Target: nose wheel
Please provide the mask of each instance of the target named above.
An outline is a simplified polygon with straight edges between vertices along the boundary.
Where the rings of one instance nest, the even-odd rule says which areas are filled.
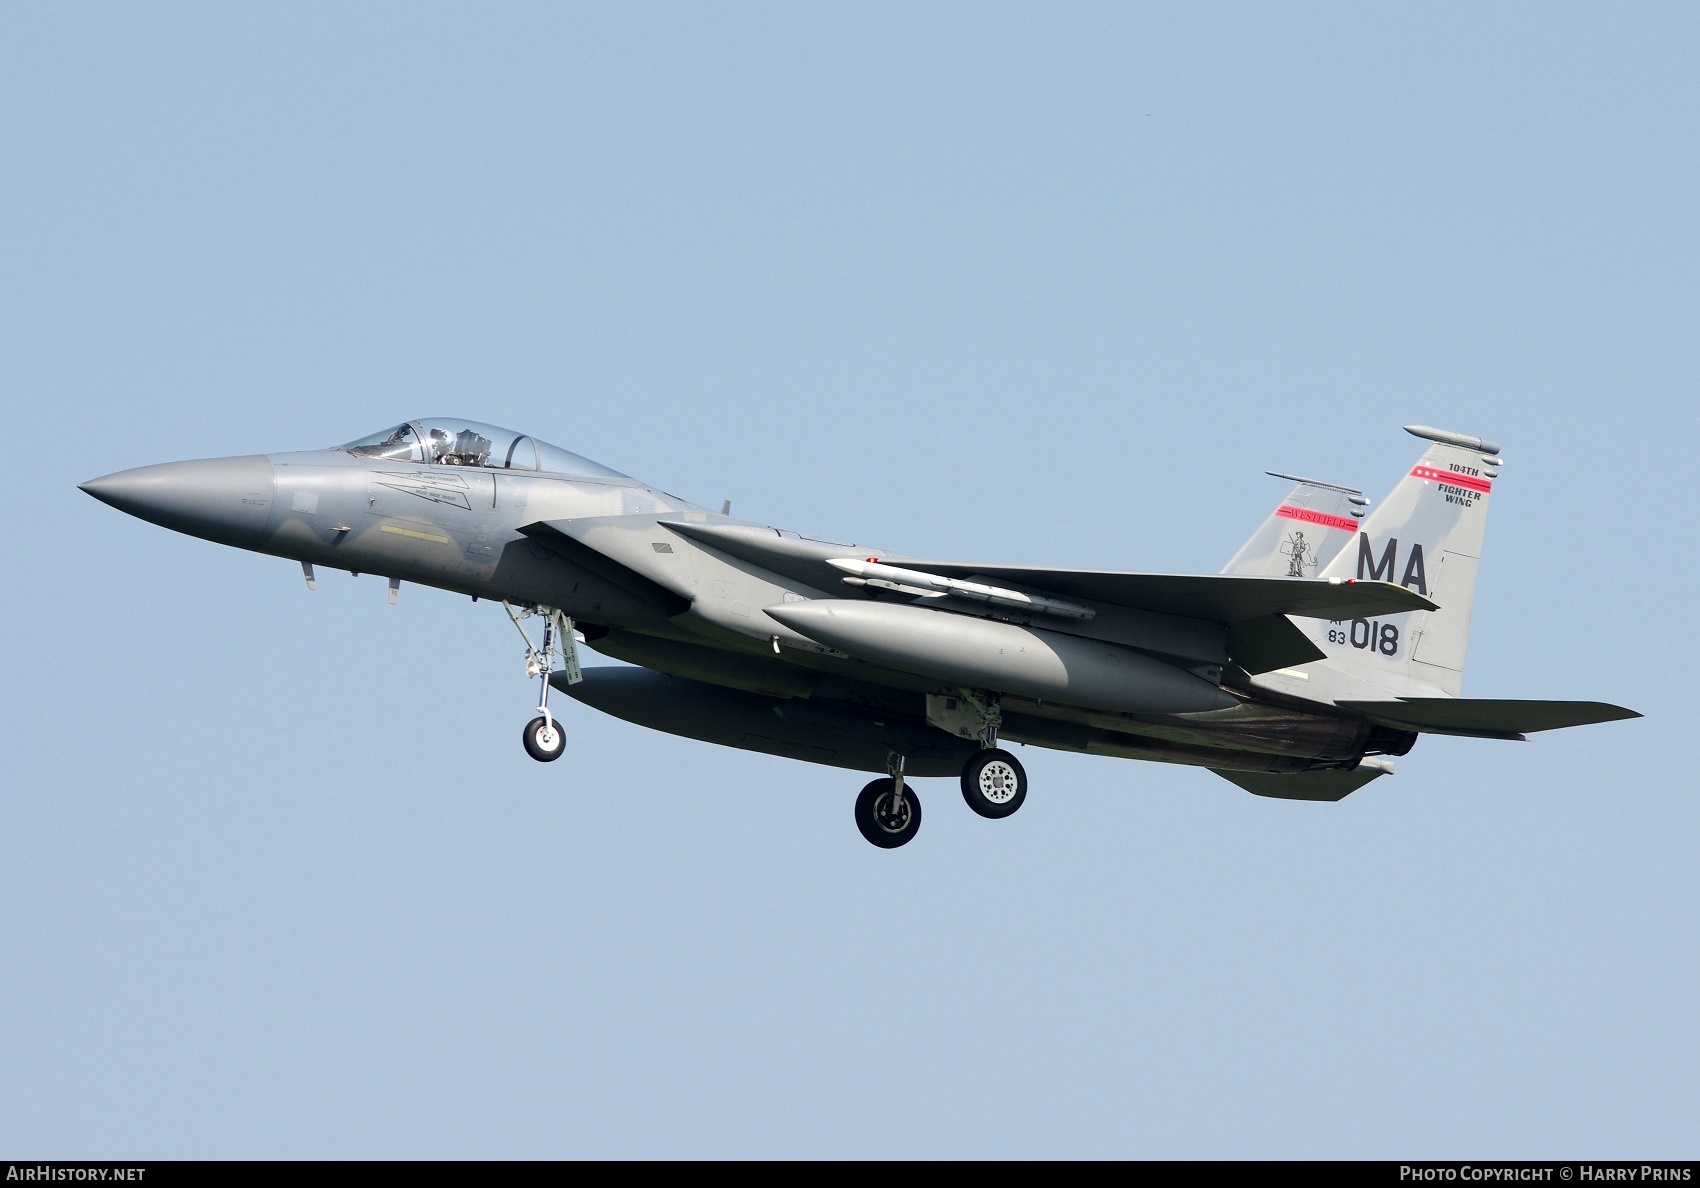
[[[564,752],[565,740],[564,731],[552,718],[540,715],[527,723],[522,734],[523,745],[530,757],[540,762],[552,762]]]
[[[1027,778],[1020,762],[1009,752],[996,748],[980,751],[965,766],[961,775],[961,787],[965,801],[974,812],[989,819],[999,819],[1010,816],[1021,807],[1027,792]]]

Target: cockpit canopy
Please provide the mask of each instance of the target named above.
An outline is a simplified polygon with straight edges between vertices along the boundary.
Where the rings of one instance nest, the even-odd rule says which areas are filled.
[[[569,451],[512,430],[458,418],[425,418],[371,435],[340,447],[354,455],[400,462],[538,472],[630,481],[625,475]]]

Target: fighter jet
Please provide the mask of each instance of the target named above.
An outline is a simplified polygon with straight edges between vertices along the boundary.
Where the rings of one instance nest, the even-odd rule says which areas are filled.
[[[967,807],[989,820],[1012,816],[1026,800],[1029,779],[1007,743],[1203,767],[1258,796],[1335,802],[1388,773],[1424,733],[1518,740],[1530,732],[1636,717],[1636,712],[1601,702],[1465,699],[1460,688],[1489,500],[1502,465],[1497,444],[1464,434],[1407,425],[1427,448],[1376,509],[1355,489],[1281,474],[1297,483],[1220,574],[1198,575],[1075,569],[911,557],[879,547],[822,540],[705,508],[531,436],[459,418],[423,418],[332,449],[166,463],[86,481],[80,489],[120,510],[182,533],[299,562],[310,589],[320,566],[387,577],[392,601],[404,580],[499,603],[524,638],[527,672],[540,682],[540,704],[521,736],[532,758],[551,763],[566,751],[567,732],[548,704],[551,689],[632,723],[707,742],[880,775],[855,797],[854,821],[869,843],[891,849],[913,840],[922,820],[914,777],[957,777]],[[580,667],[579,642],[630,666]]]

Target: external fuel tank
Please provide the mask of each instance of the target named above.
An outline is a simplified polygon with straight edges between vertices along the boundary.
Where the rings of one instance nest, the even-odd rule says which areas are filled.
[[[1133,649],[1062,633],[905,604],[831,599],[766,607],[768,616],[818,642],[863,660],[958,686],[983,689],[1091,709],[1144,714],[1186,713],[1220,709],[1239,704],[1233,696],[1193,673]]]

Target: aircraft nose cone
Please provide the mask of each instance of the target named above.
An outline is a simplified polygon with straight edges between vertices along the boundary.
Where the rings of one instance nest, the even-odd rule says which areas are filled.
[[[272,462],[264,456],[257,455],[169,463],[135,468],[92,479],[79,485],[82,491],[126,513],[176,531],[240,547],[252,546],[262,538],[270,515],[274,489]]]

